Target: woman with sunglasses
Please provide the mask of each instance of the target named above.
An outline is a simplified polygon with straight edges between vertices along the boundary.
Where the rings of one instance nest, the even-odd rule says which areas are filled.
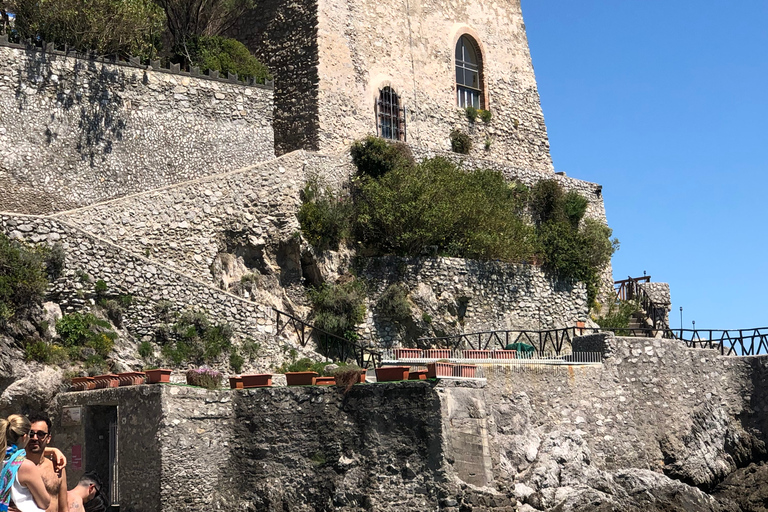
[[[50,503],[50,498],[44,486],[42,475],[37,466],[25,457],[26,453],[24,449],[28,441],[31,424],[25,416],[19,415],[12,415],[5,419],[0,419],[0,453],[5,454],[0,472],[0,512],[6,512],[11,502],[21,512],[44,512]]]

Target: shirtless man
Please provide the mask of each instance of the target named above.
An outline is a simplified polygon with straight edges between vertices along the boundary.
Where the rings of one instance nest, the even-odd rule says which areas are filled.
[[[68,510],[71,512],[82,512],[85,510],[94,510],[98,509],[103,512],[106,508],[106,504],[103,499],[94,499],[100,496],[101,481],[95,474],[90,472],[83,475],[76,487],[69,491],[67,496],[68,502]],[[95,501],[101,501],[96,507],[90,507]]]
[[[45,512],[67,512],[68,506],[65,469],[63,467],[56,470],[52,461],[44,456],[47,447],[51,440],[51,421],[46,415],[39,413],[33,413],[28,416],[31,423],[31,429],[29,433],[30,439],[26,447],[26,458],[39,466],[41,470],[45,487],[51,499],[50,504]]]

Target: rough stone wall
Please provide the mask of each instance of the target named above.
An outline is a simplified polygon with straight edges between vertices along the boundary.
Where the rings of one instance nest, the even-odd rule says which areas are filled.
[[[282,0],[273,0],[268,2],[262,2],[239,18],[229,34],[241,41],[264,63],[268,66],[275,79],[275,114],[274,118],[275,150],[278,155],[300,149],[319,150],[318,81],[317,1],[301,2]]]
[[[160,301],[170,301],[170,311],[180,313],[187,309],[204,310],[212,322],[228,323],[232,326],[236,340],[252,339],[261,343],[262,348],[260,358],[254,364],[256,369],[270,369],[281,364],[285,358],[281,343],[274,335],[274,316],[269,305],[247,301],[158,263],[114,245],[107,241],[85,233],[78,228],[55,219],[31,216],[2,214],[0,218],[0,229],[12,238],[34,243],[61,243],[66,253],[65,269],[62,276],[51,284],[48,295],[61,305],[64,312],[88,309],[92,303],[87,290],[94,285],[83,283],[81,276],[85,272],[93,282],[100,279],[106,281],[111,293],[132,294],[135,299],[123,315],[126,329],[138,338],[151,339],[158,325],[167,323],[167,314],[159,312],[156,306]]]
[[[324,163],[330,158],[299,151],[256,166],[138,194],[58,215],[61,219],[97,236],[109,240],[138,254],[146,254],[153,259],[210,284],[215,282],[211,267],[217,255],[228,250],[226,236],[243,239],[243,243],[261,249],[290,241],[300,228],[295,214],[300,206],[300,192],[306,180],[305,169],[310,161]]]
[[[407,109],[407,139],[413,146],[450,150],[449,134],[454,127],[469,132],[474,140],[473,155],[483,155],[521,167],[551,171],[552,166],[545,124],[541,109],[519,1],[499,3],[485,2],[416,1],[408,2],[358,0],[342,3],[323,0],[318,3],[319,89],[320,148],[339,148],[367,133],[377,133],[374,106],[381,88],[388,85],[394,89]],[[456,98],[454,53],[457,39],[463,32],[472,35],[480,46],[483,58],[483,74],[488,101],[486,107],[494,114],[488,126],[479,120],[469,123],[464,112],[457,107]],[[486,136],[492,141],[489,151],[483,148]]]
[[[275,157],[272,123],[273,93],[268,87],[242,85],[72,57],[55,53],[0,46],[0,210],[39,214],[71,208],[245,166]]]
[[[571,284],[552,279],[537,266],[489,261],[479,261],[454,258],[408,258],[385,257],[367,260],[361,274],[369,283],[369,303],[365,334],[381,345],[390,346],[401,341],[402,333],[386,318],[377,313],[376,304],[383,291],[392,283],[405,283],[410,293],[410,300],[425,314],[432,318],[428,325],[424,325],[425,335],[444,335],[448,333],[511,329],[530,329],[534,330],[575,326],[577,321],[585,321],[588,315],[586,289],[582,283]],[[432,332],[437,325],[450,330],[446,333]]]

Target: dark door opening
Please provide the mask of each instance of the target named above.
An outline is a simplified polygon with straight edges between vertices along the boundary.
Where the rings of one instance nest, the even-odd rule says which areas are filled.
[[[117,406],[94,406],[87,407],[87,420],[85,428],[86,448],[85,467],[86,471],[93,471],[100,477],[103,483],[102,493],[108,498],[109,511],[113,512],[119,510],[118,462],[118,449]]]

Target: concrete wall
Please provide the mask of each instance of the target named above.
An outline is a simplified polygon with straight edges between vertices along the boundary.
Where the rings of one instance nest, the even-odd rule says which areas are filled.
[[[72,57],[55,53],[0,45],[0,210],[39,214],[76,207],[165,185],[238,168],[275,157],[272,123],[273,91],[267,87],[242,85]]]

